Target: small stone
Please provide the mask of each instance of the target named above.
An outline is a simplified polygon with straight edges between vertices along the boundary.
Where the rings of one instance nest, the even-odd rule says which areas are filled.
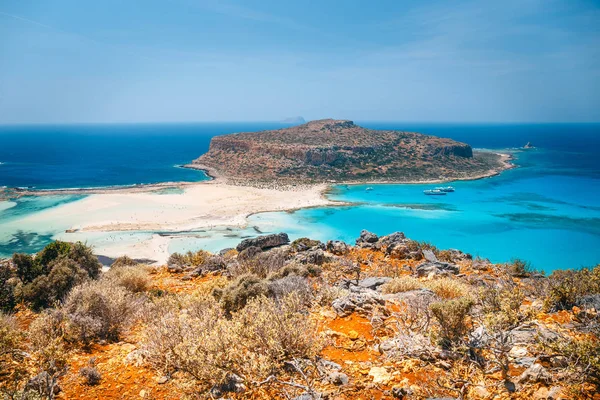
[[[156,379],[157,384],[165,384],[169,379],[168,377],[163,375],[164,376],[158,377]]]
[[[391,375],[385,368],[381,367],[372,367],[369,371],[369,376],[373,376],[373,383],[377,383],[384,384],[388,383],[391,379]]]
[[[146,392],[143,388],[139,393],[139,395],[141,398],[145,398],[146,396]]]
[[[348,376],[346,374],[339,372],[334,372],[328,375],[328,381],[336,385],[344,385],[348,384],[349,380]]]
[[[352,340],[357,340],[359,337],[359,333],[354,330],[350,330],[348,333],[348,337]]]

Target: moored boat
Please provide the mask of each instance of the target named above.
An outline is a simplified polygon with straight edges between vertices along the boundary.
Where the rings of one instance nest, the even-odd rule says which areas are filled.
[[[455,188],[451,186],[447,186],[443,187],[437,187],[433,190],[437,190],[448,193],[449,192],[454,192],[455,190]]]

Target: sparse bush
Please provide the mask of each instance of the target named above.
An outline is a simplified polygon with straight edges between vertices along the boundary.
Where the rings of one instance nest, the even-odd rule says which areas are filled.
[[[2,379],[4,374],[9,371],[9,366],[11,366],[13,362],[22,358],[21,350],[22,352],[23,335],[17,326],[16,321],[13,317],[0,312],[0,379]]]
[[[118,267],[126,267],[135,266],[139,264],[138,262],[125,255],[125,256],[118,257],[111,265],[111,269]]]
[[[530,276],[533,270],[529,262],[518,259],[514,259],[512,262],[504,265],[506,272],[515,277],[526,277]]]
[[[246,306],[249,299],[264,295],[268,295],[269,291],[268,284],[266,281],[255,275],[251,274],[246,274],[238,277],[226,287],[222,289],[216,289],[213,293],[220,301],[224,310],[229,313],[239,310]]]
[[[520,310],[521,305],[525,297],[521,289],[515,284],[506,283],[497,287],[485,287],[480,289],[477,293],[477,301],[481,308],[485,325],[492,330],[496,330],[500,331],[512,328],[522,322],[526,317]]]
[[[442,277],[434,280],[424,282],[424,286],[429,289],[433,291],[436,295],[443,299],[453,299],[465,296],[469,293],[470,287],[458,280],[453,278]]]
[[[52,262],[49,266],[50,272],[46,275],[39,276],[30,283],[23,286],[20,291],[20,297],[26,302],[30,304],[32,308],[37,309],[48,307],[63,299],[72,288],[86,280],[90,276],[74,261],[65,257],[60,257]]]
[[[94,341],[102,339],[114,341],[118,340],[123,332],[130,326],[137,312],[141,307],[141,300],[122,287],[107,281],[98,281],[85,283],[73,289],[65,301],[64,310],[68,319],[68,329],[70,334],[84,345],[88,345]]]
[[[304,237],[294,240],[291,244],[291,248],[295,251],[303,251],[315,246],[317,246],[322,243],[321,242],[317,240],[313,240],[309,238]]]
[[[99,384],[102,378],[102,377],[95,365],[96,358],[92,357],[89,361],[87,367],[82,367],[79,371],[79,375],[83,378],[86,385],[90,386],[94,386]]]
[[[430,306],[431,312],[439,324],[441,336],[440,337],[440,345],[445,348],[450,347],[453,343],[457,343],[464,335],[467,331],[468,327],[466,319],[473,305],[472,299],[464,297],[457,299],[449,300],[433,303]]]
[[[383,293],[391,294],[404,292],[421,289],[424,285],[419,279],[409,276],[404,276],[395,278],[388,282],[383,285],[381,289]]]
[[[201,266],[210,255],[210,253],[204,250],[200,250],[196,252],[189,251],[185,254],[175,253],[171,254],[167,262],[168,265],[176,265],[180,267],[196,267]]]
[[[232,372],[250,381],[262,379],[278,372],[284,362],[293,358],[311,358],[316,355],[320,345],[315,325],[299,309],[303,308],[297,297],[287,297],[277,302],[263,296],[250,300],[245,308],[233,314],[230,319],[224,318],[222,308],[211,298],[193,299],[180,297],[163,301],[158,305],[145,333],[144,348],[148,362],[163,373],[170,374],[177,370],[195,378],[205,389],[221,382]]]
[[[135,266],[121,266],[113,267],[104,275],[103,279],[106,279],[134,293],[139,293],[148,291],[151,285],[151,280],[149,276],[148,267],[141,265]]]
[[[545,309],[551,312],[568,309],[578,304],[585,295],[600,294],[600,266],[597,266],[591,270],[586,268],[579,270],[554,271],[548,279],[548,287],[544,302]]]
[[[281,249],[273,249],[269,251],[259,253],[253,257],[241,260],[238,258],[238,263],[228,267],[229,274],[233,277],[250,274],[254,274],[260,278],[265,278],[283,268],[287,259],[288,251]]]
[[[544,341],[542,346],[554,356],[563,356],[568,360],[566,367],[570,373],[570,378],[582,382],[592,382],[596,384],[600,384],[600,339],[587,335],[575,338],[567,337],[560,337],[557,339]]]
[[[268,284],[268,296],[277,300],[284,298],[293,293],[296,294],[303,304],[309,305],[312,298],[312,291],[307,279],[297,275],[289,275],[282,278],[270,281]]]

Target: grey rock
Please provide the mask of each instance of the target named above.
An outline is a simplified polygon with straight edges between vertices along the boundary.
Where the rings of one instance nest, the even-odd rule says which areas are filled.
[[[337,299],[332,302],[332,306],[338,315],[343,317],[349,315],[353,312],[368,312],[378,305],[384,305],[385,302],[381,296],[375,291],[368,291],[370,292],[358,293],[351,293],[348,295]]]
[[[429,250],[425,249],[427,250],[422,250],[423,255],[426,260],[430,262],[437,262],[438,260],[433,251],[431,250]]]
[[[319,362],[322,366],[328,369],[338,371],[342,369],[342,366],[334,362],[324,359],[320,359]]]
[[[382,245],[389,246],[398,243],[403,243],[406,239],[405,234],[402,232],[395,232],[391,234],[384,236],[379,239],[379,241]]]
[[[409,388],[402,387],[398,386],[394,386],[396,387],[393,387],[391,393],[394,398],[399,399],[404,399],[406,396],[410,396],[412,394],[412,390]]]
[[[323,250],[319,248],[309,250],[299,253],[295,256],[295,260],[303,264],[311,264],[320,265],[327,261],[327,258]]]
[[[341,241],[328,241],[326,245],[326,250],[334,254],[335,255],[344,255],[348,253],[349,249],[348,245],[345,242]]]
[[[559,338],[559,334],[551,330],[534,322],[530,323],[524,324],[510,331],[510,339],[513,344],[518,345],[523,345],[535,343],[540,339],[548,341],[553,341]]]
[[[262,249],[258,247],[254,246],[250,246],[239,252],[238,257],[237,255],[238,260],[242,261],[247,261],[252,259],[262,252]]]
[[[358,281],[358,286],[362,287],[363,288],[374,290],[379,290],[382,285],[392,280],[392,278],[386,277],[369,277]]]
[[[537,359],[534,357],[519,357],[514,359],[513,363],[518,366],[523,367],[530,367],[534,364]]]
[[[183,268],[180,266],[173,264],[172,265],[168,265],[167,268],[168,272],[175,273],[179,273],[183,272]]]
[[[458,274],[459,270],[458,266],[449,263],[439,262],[431,262],[427,261],[420,264],[416,267],[416,272],[419,277],[428,276],[431,274],[436,275],[443,275]]]
[[[327,377],[327,380],[331,383],[337,385],[344,385],[348,384],[349,380],[348,376],[341,372],[336,372],[338,371],[330,373]]]
[[[595,310],[600,312],[600,294],[594,294],[590,295],[587,295],[582,297],[578,302],[581,308],[588,309],[595,309]]]
[[[221,250],[218,253],[218,255],[223,256],[227,253],[233,250],[236,250],[233,248],[225,248]]]
[[[540,364],[534,364],[526,370],[519,376],[518,381],[519,384],[530,382],[528,383],[533,383],[542,382],[547,384],[552,381],[552,375]]]
[[[238,244],[236,248],[238,252],[240,252],[252,246],[257,247],[263,250],[287,244],[290,242],[288,235],[285,233],[281,233],[277,234],[264,235],[254,238],[245,239]]]
[[[486,346],[492,338],[487,331],[483,325],[473,331],[470,335],[469,346],[476,348],[482,348]]]
[[[362,230],[359,237],[356,241],[356,245],[359,246],[366,244],[371,244],[376,243],[379,239],[377,235],[366,230]]]

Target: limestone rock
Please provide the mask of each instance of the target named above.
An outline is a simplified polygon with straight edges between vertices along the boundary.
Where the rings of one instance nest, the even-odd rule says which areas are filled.
[[[431,262],[427,261],[420,264],[416,267],[416,272],[419,277],[434,275],[443,275],[458,274],[459,270],[458,266],[449,263],[441,262]]]
[[[276,234],[264,235],[253,238],[245,239],[237,245],[236,250],[240,252],[252,246],[257,247],[263,250],[287,244],[290,242],[288,235],[285,233]]]

